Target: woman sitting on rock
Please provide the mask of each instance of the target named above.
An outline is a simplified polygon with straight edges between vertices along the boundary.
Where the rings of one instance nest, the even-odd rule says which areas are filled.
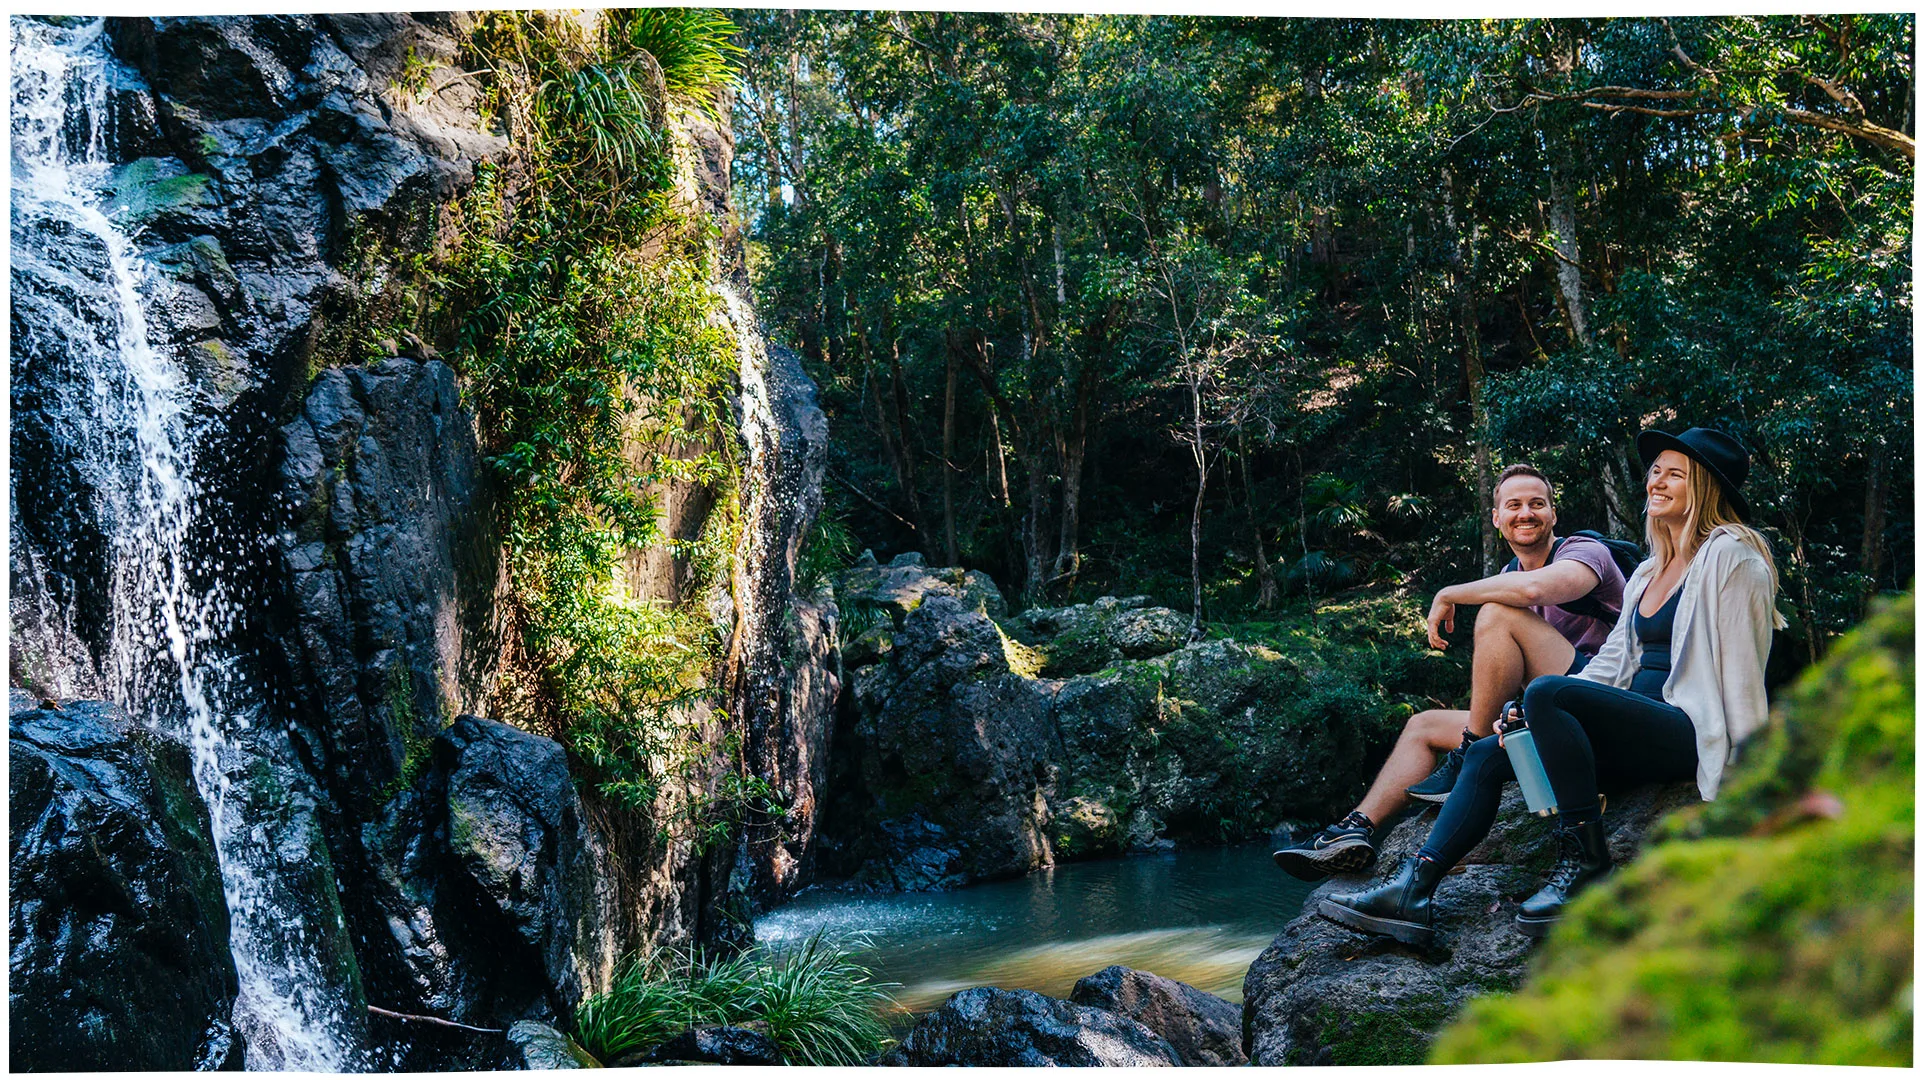
[[[1716,429],[1694,428],[1677,437],[1651,429],[1638,438],[1639,455],[1647,468],[1645,526],[1651,556],[1627,582],[1621,618],[1595,658],[1578,675],[1537,677],[1524,691],[1524,716],[1560,807],[1560,856],[1542,888],[1520,906],[1515,921],[1523,934],[1543,936],[1575,893],[1612,872],[1597,786],[1696,780],[1702,799],[1714,798],[1734,745],[1762,725],[1768,712],[1763,679],[1774,628],[1785,625],[1772,606],[1778,578],[1766,541],[1744,522],[1750,512],[1738,489],[1748,473],[1748,452],[1732,437]],[[1439,880],[1491,831],[1505,782],[1516,778],[1502,740],[1480,739],[1467,752],[1465,766],[1423,846],[1387,882],[1361,892],[1333,894],[1319,902],[1319,913],[1342,924],[1423,946],[1433,940],[1430,901]],[[1494,726],[1501,733],[1518,718],[1510,713]]]

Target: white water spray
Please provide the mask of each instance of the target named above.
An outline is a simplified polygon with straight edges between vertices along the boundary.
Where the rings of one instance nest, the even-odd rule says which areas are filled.
[[[204,501],[191,476],[206,428],[192,385],[148,327],[145,296],[165,301],[167,281],[145,272],[128,236],[102,208],[112,171],[106,140],[110,64],[102,20],[56,24],[15,16],[12,28],[13,246],[15,285],[50,291],[64,353],[86,379],[65,420],[82,433],[81,479],[95,494],[101,532],[110,539],[112,620],[108,678],[120,706],[147,723],[183,732],[193,757],[195,781],[208,807],[230,918],[232,948],[240,982],[233,1023],[247,1039],[247,1068],[338,1071],[358,1065],[340,973],[328,973],[302,922],[303,905],[287,870],[299,871],[300,843],[288,844],[289,830],[312,830],[311,815],[272,817],[286,793],[252,792],[250,779],[273,771],[267,756],[286,743],[281,733],[260,731],[229,677],[232,657],[219,654],[238,613],[222,585],[219,567],[190,565],[189,543],[203,525]]]

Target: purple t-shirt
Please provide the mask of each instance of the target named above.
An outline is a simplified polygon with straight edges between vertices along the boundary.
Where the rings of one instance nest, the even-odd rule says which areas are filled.
[[[1592,569],[1598,577],[1598,583],[1589,595],[1614,613],[1614,618],[1606,619],[1572,613],[1555,606],[1534,606],[1529,609],[1541,617],[1580,651],[1589,654],[1597,653],[1611,631],[1622,605],[1625,582],[1624,576],[1605,545],[1586,537],[1570,537],[1564,539],[1550,561],[1575,561]]]

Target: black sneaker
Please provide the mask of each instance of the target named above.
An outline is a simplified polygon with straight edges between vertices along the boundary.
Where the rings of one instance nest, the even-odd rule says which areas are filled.
[[[1365,871],[1373,865],[1377,854],[1371,841],[1375,824],[1357,809],[1335,824],[1325,827],[1306,839],[1274,852],[1272,857],[1277,866],[1294,877],[1309,882],[1318,881],[1333,873],[1356,873]]]
[[[1469,732],[1463,732],[1463,739],[1458,747],[1448,752],[1439,765],[1428,777],[1406,789],[1408,795],[1415,799],[1433,803],[1443,803],[1454,786],[1462,769],[1466,750],[1478,738]]]

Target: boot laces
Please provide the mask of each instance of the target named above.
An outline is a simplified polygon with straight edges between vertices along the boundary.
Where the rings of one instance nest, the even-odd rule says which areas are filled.
[[[1583,853],[1578,839],[1570,829],[1563,829],[1558,832],[1559,850],[1558,859],[1547,875],[1547,884],[1563,891],[1568,888],[1579,875],[1583,866]]]

